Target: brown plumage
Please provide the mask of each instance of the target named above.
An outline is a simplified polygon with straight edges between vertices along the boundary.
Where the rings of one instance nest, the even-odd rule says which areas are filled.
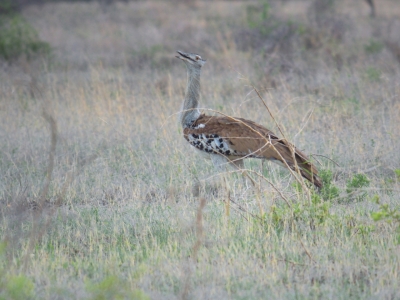
[[[319,188],[323,185],[317,176],[318,172],[314,165],[310,162],[307,156],[302,152],[278,137],[268,129],[252,121],[240,118],[227,117],[223,116],[207,116],[203,114],[190,126],[184,129],[184,137],[191,145],[204,152],[224,156],[230,162],[239,161],[246,158],[255,158],[271,160],[285,167],[287,165],[294,170],[297,162],[301,175]],[[294,155],[296,162],[295,164],[290,146],[295,151]]]
[[[306,155],[283,139],[280,139],[268,129],[252,121],[246,119],[223,116],[207,116],[199,113],[198,106],[198,102],[200,91],[200,71],[205,62],[199,55],[178,51],[179,56],[176,57],[184,61],[187,67],[188,75],[188,82],[185,94],[185,98],[180,116],[180,121],[182,126],[185,139],[195,148],[209,156],[217,167],[222,167],[226,162],[240,168],[243,166],[243,159],[248,158],[252,158],[267,159],[279,164],[284,167],[297,171],[296,165],[299,171],[302,176],[314,184],[318,188],[322,187],[322,183],[318,176],[318,171]]]

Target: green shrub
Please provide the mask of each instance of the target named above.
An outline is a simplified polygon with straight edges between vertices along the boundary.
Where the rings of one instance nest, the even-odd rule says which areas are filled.
[[[388,204],[384,204],[380,203],[380,201],[379,196],[375,195],[373,199],[373,201],[379,205],[379,210],[375,212],[371,212],[371,216],[374,221],[376,222],[380,221],[384,221],[388,223],[389,224],[394,224],[396,233],[396,240],[397,244],[400,244],[400,211],[398,207],[396,208],[390,208]]]
[[[349,193],[355,189],[366,187],[368,187],[370,183],[370,181],[366,175],[364,174],[355,174],[351,180],[347,181],[347,190],[345,190]]]
[[[380,81],[381,77],[381,71],[373,67],[368,67],[365,74],[366,79],[370,81],[371,82],[375,82]]]
[[[34,288],[34,284],[30,279],[23,275],[13,276],[6,278],[6,281],[3,287],[3,291],[0,295],[0,299],[28,299],[33,297]]]
[[[266,20],[268,19],[270,10],[270,6],[268,2],[269,1],[263,1],[260,8],[260,5],[248,5],[246,8],[247,23],[250,28],[254,28],[261,27]]]
[[[368,44],[364,45],[364,49],[366,53],[370,54],[374,54],[379,53],[381,52],[384,46],[381,42],[378,42],[372,39],[371,39]]]
[[[21,57],[25,57],[29,59],[36,57],[39,55],[49,55],[51,51],[51,48],[49,44],[40,40],[35,29],[18,14],[12,16],[0,18],[0,58],[9,61],[15,60]]]
[[[400,169],[395,169],[394,171],[396,175],[397,178],[400,179]]]
[[[321,189],[320,193],[323,199],[326,200],[330,200],[339,197],[339,188],[335,186],[332,182],[333,178],[333,175],[331,170],[321,170],[319,174],[320,177],[323,183],[323,187]]]
[[[329,211],[331,204],[329,201],[324,201],[316,191],[312,191],[310,201],[294,203],[292,207],[285,205],[279,206],[273,205],[269,214],[270,223],[277,233],[284,230],[286,224],[290,228],[297,223],[308,225],[313,231],[318,226],[324,225],[332,216]],[[302,192],[302,186],[297,182],[293,185],[297,192]]]
[[[16,2],[15,4],[16,1],[8,0],[0,0],[0,15],[10,15],[16,13],[17,10],[18,12],[19,6]]]
[[[86,285],[88,290],[91,294],[90,299],[96,300],[109,299],[132,299],[145,300],[150,299],[145,293],[138,289],[131,290],[126,282],[122,280],[115,276],[110,276],[97,283],[92,283],[88,282]]]
[[[361,189],[369,186],[370,185],[370,181],[366,175],[364,174],[355,174],[351,179],[347,181],[346,187],[346,191],[350,197],[351,196],[353,195],[358,191],[356,190]],[[365,197],[367,193],[363,192],[359,194],[356,194],[356,200],[360,200]]]

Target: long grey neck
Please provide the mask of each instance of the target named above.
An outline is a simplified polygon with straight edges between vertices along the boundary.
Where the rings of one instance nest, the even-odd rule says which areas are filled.
[[[188,67],[187,72],[188,76],[188,80],[186,89],[185,93],[185,97],[180,115],[180,121],[183,128],[189,127],[200,115],[200,111],[198,109],[198,103],[200,95],[200,68],[194,68]]]

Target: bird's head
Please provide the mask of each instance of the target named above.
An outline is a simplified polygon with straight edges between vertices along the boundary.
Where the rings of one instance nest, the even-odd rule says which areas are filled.
[[[186,53],[182,51],[178,51],[176,52],[180,55],[176,55],[176,58],[183,60],[188,67],[192,67],[199,68],[199,69],[205,64],[206,60],[202,59],[200,55],[196,54],[188,53]]]

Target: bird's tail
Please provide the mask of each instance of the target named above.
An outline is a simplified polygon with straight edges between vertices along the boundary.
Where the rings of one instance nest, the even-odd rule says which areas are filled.
[[[308,157],[298,149],[295,149],[295,154],[294,154],[296,161],[298,167],[301,175],[310,182],[314,184],[318,189],[322,188],[323,185],[321,180],[318,176],[318,171],[314,164],[310,161]],[[292,164],[287,164],[294,170],[296,169],[294,164],[293,163],[293,159],[291,156],[292,160]]]
[[[290,146],[281,140],[279,143],[275,143],[274,146],[277,152],[279,152],[279,159],[277,156],[274,161],[278,161],[286,167],[289,166],[292,170],[296,171],[296,164],[298,167],[299,171],[302,176],[310,182],[314,184],[318,189],[322,188],[323,184],[321,180],[318,176],[318,171],[314,164],[310,160],[303,152],[297,149],[291,145]],[[293,149],[294,154],[293,156],[292,151],[289,147]]]

